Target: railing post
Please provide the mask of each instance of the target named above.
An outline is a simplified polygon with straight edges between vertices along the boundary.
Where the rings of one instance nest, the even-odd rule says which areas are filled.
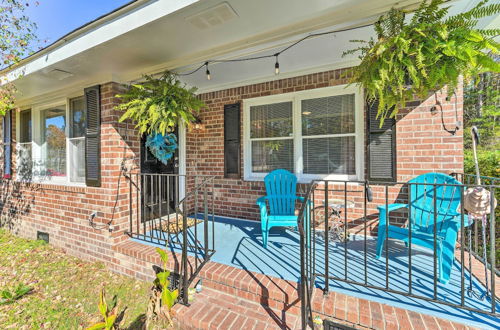
[[[198,231],[198,227],[196,223],[198,218],[198,182],[196,174],[193,178],[194,182],[194,219],[195,217],[194,232],[195,236],[194,243],[195,249],[194,247],[195,259],[195,267],[197,267],[198,257],[198,247],[197,249],[198,243],[198,236],[197,238]],[[187,177],[186,180],[187,182]]]
[[[464,246],[465,242],[464,237],[465,233],[464,214],[464,190],[465,188],[463,184],[460,187],[461,200],[460,207],[461,208],[460,213],[461,213],[460,218],[461,216],[460,225],[460,242],[461,252],[460,250],[461,266],[461,306],[464,306],[465,302],[465,295],[464,290],[465,292],[465,273]],[[470,220],[468,220],[468,221],[470,225]]]
[[[365,181],[364,184],[364,190],[363,207],[363,211],[364,229],[363,227],[364,235],[364,242],[363,246],[364,252],[364,282],[366,286],[368,282],[367,280],[368,276],[367,267],[367,181]]]
[[[437,299],[437,275],[438,277],[437,270],[437,195],[437,186],[434,182],[433,187],[433,222],[434,234],[433,232],[434,238],[433,246],[434,248],[433,258],[434,276],[433,285],[434,295],[434,299]]]
[[[132,176],[130,173],[129,178],[129,226],[130,234],[132,234],[133,230],[133,215],[132,200],[133,196],[132,187]]]
[[[325,219],[324,223],[325,225],[324,234],[325,256],[325,282],[324,295],[328,295],[329,291],[329,236],[328,238],[329,230],[328,222],[329,216],[328,212],[330,207],[328,207],[329,201],[328,181],[324,181],[325,189],[324,204],[324,215]]]
[[[204,197],[203,195],[204,201],[204,261],[208,260],[208,246],[209,242],[208,235],[208,206],[207,189],[208,183],[204,181],[203,186],[203,191]]]
[[[215,209],[215,181],[214,177],[211,178],[212,184],[212,251],[215,251],[215,223],[214,225],[215,212],[214,207]]]
[[[491,282],[491,312],[495,314],[496,308],[495,285],[496,278],[495,267],[496,250],[495,241],[496,240],[495,225],[496,218],[494,205],[495,201],[495,191],[496,187],[490,186],[490,246],[490,250]],[[485,260],[485,264],[487,265],[487,260]]]
[[[408,236],[409,240],[408,245],[408,254],[409,260],[408,264],[409,288],[409,294],[412,294],[412,213],[411,215],[412,203],[411,188],[412,186],[410,182],[408,185],[408,223],[409,227],[408,232]]]
[[[347,181],[344,181],[344,276],[346,281],[348,278],[348,253],[347,248],[348,234],[348,219],[347,214],[348,210],[347,201]]]
[[[303,221],[298,225],[303,227],[300,231],[300,263],[301,277],[300,288],[301,310],[301,325],[302,329],[307,329],[307,314],[306,287],[307,279],[305,273],[305,243],[304,230]]]
[[[386,261],[385,265],[386,285],[386,289],[389,289],[389,258],[388,245],[389,239],[388,241],[389,235],[389,220],[388,199],[388,186],[386,183],[385,188],[385,208],[386,212],[385,214],[386,218],[385,231],[385,247]]]
[[[183,271],[182,275],[183,279],[182,288],[182,297],[184,305],[188,305],[188,282],[189,278],[188,273],[188,265],[187,246],[188,242],[187,227],[187,214],[185,205],[183,205],[182,215],[183,217],[183,225],[182,234],[183,238],[182,251],[182,267]]]

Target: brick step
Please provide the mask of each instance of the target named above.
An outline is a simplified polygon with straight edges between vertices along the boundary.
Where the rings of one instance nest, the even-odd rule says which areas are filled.
[[[297,282],[289,281],[281,279],[271,276],[253,272],[213,262],[210,262],[199,272],[198,279],[201,279],[203,287],[214,289],[227,294],[234,295],[259,304],[284,311],[296,315],[300,315],[300,309],[299,286]]]
[[[179,304],[175,305],[173,311],[174,317],[181,329],[260,329],[300,329],[300,316],[276,309],[233,295],[209,288],[203,287],[202,291],[196,294],[194,300],[189,307]]]
[[[222,329],[231,321],[231,329],[242,329],[247,327],[237,327],[241,324],[249,323],[260,326],[255,328],[264,328],[271,324],[270,328],[283,326],[296,327],[297,323],[288,323],[293,319],[300,325],[300,303],[298,283],[232,267],[211,261],[203,267],[192,285],[201,279],[203,289],[190,307],[176,305],[177,317],[185,329],[208,329],[202,326],[208,321],[217,325],[211,328]],[[331,319],[336,323],[345,324],[356,328],[389,329],[408,328],[421,329],[467,329],[467,326],[439,318],[336,292],[331,292],[326,297],[319,288],[313,288],[312,309],[315,316]],[[125,274],[146,280],[154,279],[153,265],[161,264],[154,247],[131,241],[127,241],[113,248],[121,267],[113,269],[118,272],[126,270]],[[168,267],[175,270],[180,255],[171,254]],[[259,319],[257,323],[253,318],[255,314],[267,316],[265,320]],[[215,319],[214,313],[226,315]],[[270,316],[274,323],[266,322]],[[252,322],[245,318],[252,315]],[[194,261],[190,256],[190,265]],[[188,321],[194,317],[193,321]]]

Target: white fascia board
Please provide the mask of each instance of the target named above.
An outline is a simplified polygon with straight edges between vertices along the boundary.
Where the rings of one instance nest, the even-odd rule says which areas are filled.
[[[48,52],[39,56],[26,64],[16,68],[9,72],[2,78],[2,82],[7,81],[12,81],[23,75],[27,75],[37,71],[92,48],[137,28],[197,2],[198,0],[160,0],[147,2],[141,6],[123,14],[119,17],[107,21],[95,28],[83,33],[75,38]]]

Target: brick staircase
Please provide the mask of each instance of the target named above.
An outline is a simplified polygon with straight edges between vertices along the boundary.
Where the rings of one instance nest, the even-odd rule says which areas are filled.
[[[174,307],[174,315],[181,329],[300,329],[301,324],[300,313],[300,300],[298,290],[298,283],[236,268],[210,261],[201,270],[196,280],[192,281],[194,287],[199,279],[202,283],[202,291],[196,294],[189,307],[178,304]],[[470,329],[467,326],[431,316],[331,291],[326,297],[320,289],[314,289],[312,299],[312,308],[315,316],[332,320],[336,323],[359,329]],[[145,279],[153,279],[152,264],[160,264],[154,247],[131,241],[127,241],[114,247],[117,258],[129,275]],[[175,268],[175,256],[171,257],[169,267]],[[120,268],[114,270],[120,272]]]

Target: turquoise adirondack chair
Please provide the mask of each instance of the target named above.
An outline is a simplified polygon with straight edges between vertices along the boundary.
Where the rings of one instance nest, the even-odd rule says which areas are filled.
[[[457,186],[445,186],[441,184],[461,184],[449,175],[438,173],[425,173],[409,181],[409,186],[411,197],[410,219],[411,225],[411,243],[434,250],[434,231],[436,227],[436,245],[437,267],[439,274],[439,282],[446,284],[449,280],[454,259],[455,247],[461,220],[461,214],[457,211],[461,202],[461,188]],[[387,213],[403,208],[408,208],[408,204],[399,204],[393,204],[385,205],[378,206],[379,214],[379,224],[376,251],[377,260],[381,256],[386,238],[386,217]],[[409,238],[409,228],[403,228],[396,226],[388,225],[388,237],[403,240],[408,246]],[[434,226],[434,195],[436,199],[436,226]],[[469,226],[468,217],[464,215],[464,226]]]
[[[298,217],[295,213],[297,200],[303,202],[305,198],[296,196],[296,187],[297,179],[295,175],[284,169],[278,169],[269,173],[264,179],[267,195],[257,199],[256,203],[260,209],[262,234],[263,247],[267,249],[269,231],[272,227],[283,226],[293,226],[297,228],[298,224]]]

